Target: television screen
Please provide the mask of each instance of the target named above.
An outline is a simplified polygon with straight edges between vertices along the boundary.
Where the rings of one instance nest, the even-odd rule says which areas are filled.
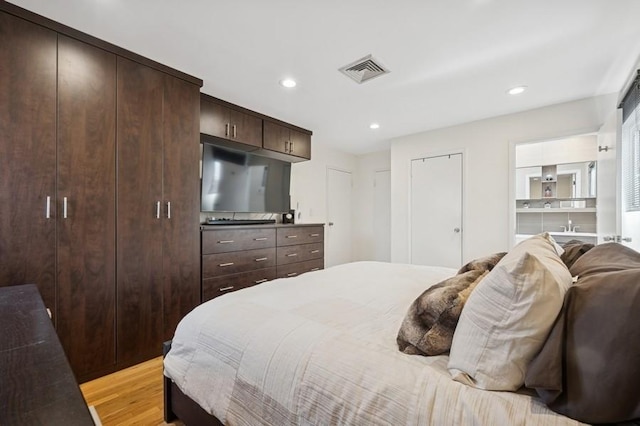
[[[224,148],[204,143],[202,157],[201,206],[201,212],[234,212],[279,213],[288,212],[290,208],[290,183],[291,163],[246,152],[236,151]]]

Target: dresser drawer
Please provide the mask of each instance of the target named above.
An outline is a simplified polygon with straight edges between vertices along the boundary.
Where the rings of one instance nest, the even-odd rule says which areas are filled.
[[[202,280],[202,284],[203,302],[233,291],[259,284],[276,278],[276,267],[271,267],[253,271],[227,275]]]
[[[304,273],[318,270],[323,269],[324,265],[324,259],[320,258],[322,259],[317,259],[301,262],[280,266],[277,267],[277,278],[283,278],[296,276]]]
[[[277,248],[277,265],[284,265],[297,262],[301,262],[309,260],[323,258],[324,256],[324,242],[318,243],[287,246]]]
[[[321,226],[294,226],[290,227],[281,227],[277,229],[277,247],[292,245],[314,243],[324,241],[324,228]]]
[[[249,271],[252,270],[275,266],[276,264],[276,248],[268,248],[266,249],[260,249],[226,253],[211,254],[202,256],[202,268],[203,278]]]
[[[256,228],[251,229],[237,229],[231,230],[229,229],[202,231],[202,254],[212,254],[254,249],[275,247],[275,238],[276,236],[274,228]]]

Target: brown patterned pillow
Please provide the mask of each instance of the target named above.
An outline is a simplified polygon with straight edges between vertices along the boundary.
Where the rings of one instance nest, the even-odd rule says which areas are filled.
[[[474,260],[462,267],[458,274],[431,287],[422,293],[410,306],[398,333],[397,340],[400,351],[408,354],[429,355],[439,355],[450,350],[454,332],[463,307],[471,292],[481,280],[498,262],[506,253],[502,252]]]

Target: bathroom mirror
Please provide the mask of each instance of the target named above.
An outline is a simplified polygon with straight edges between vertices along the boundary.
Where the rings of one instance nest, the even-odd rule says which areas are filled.
[[[566,198],[579,198],[596,197],[596,161],[560,164],[544,167],[545,172],[543,177],[543,166],[516,168],[516,199]]]

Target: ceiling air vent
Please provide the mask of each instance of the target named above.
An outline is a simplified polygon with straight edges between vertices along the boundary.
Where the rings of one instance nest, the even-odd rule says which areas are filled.
[[[383,66],[380,62],[372,57],[372,55],[369,55],[345,66],[338,70],[356,82],[360,84],[390,72],[390,71]]]

